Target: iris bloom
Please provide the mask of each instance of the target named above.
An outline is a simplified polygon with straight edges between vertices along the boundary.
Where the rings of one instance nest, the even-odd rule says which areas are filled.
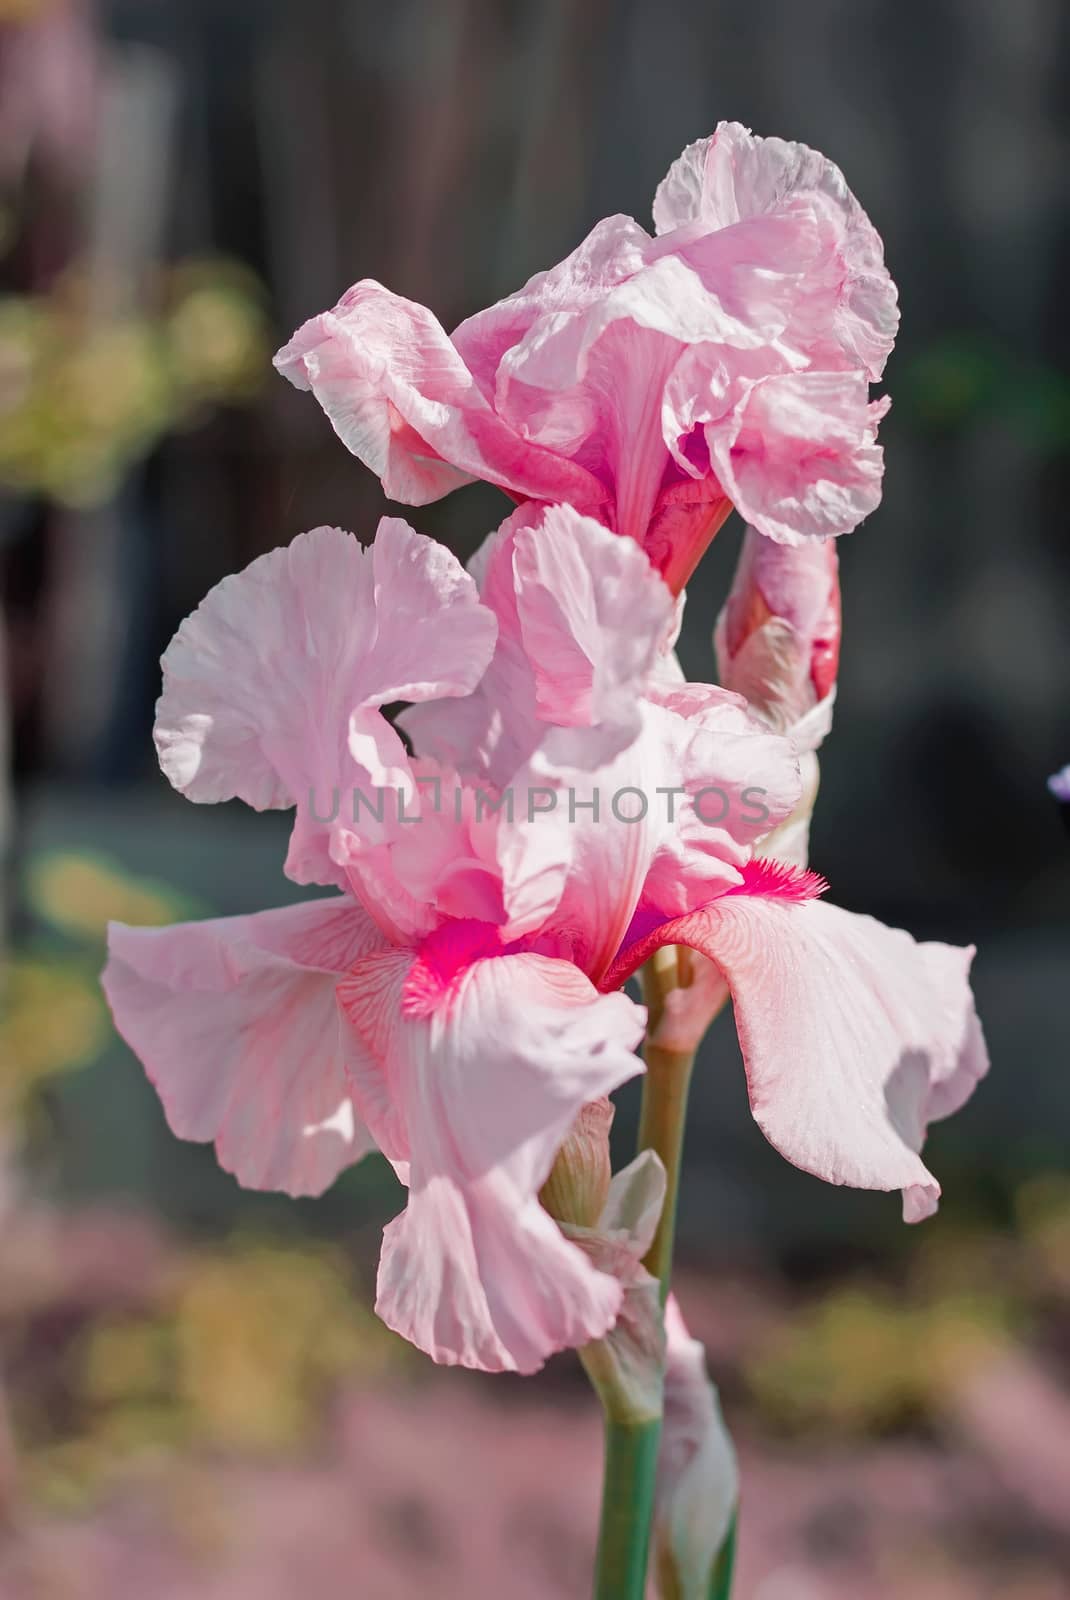
[[[806,146],[756,137],[736,123],[722,123],[712,137],[686,148],[656,192],[653,237],[626,215],[602,220],[567,259],[447,334],[431,312],[368,279],[354,284],[334,309],[305,322],[275,360],[293,384],[313,391],[345,445],[378,474],[389,497],[416,506],[476,477],[496,484],[517,499],[568,503],[639,543],[676,593],[734,504],[750,524],[778,542],[796,544],[846,533],[878,505],[883,467],[875,431],[888,402],[869,402],[868,383],[879,379],[897,329],[896,291],[884,265],[881,241],[836,166]]]
[[[822,902],[816,875],[755,858],[755,843],[797,807],[801,784],[791,742],[752,719],[740,698],[718,687],[666,683],[662,669],[676,614],[671,595],[638,546],[568,508],[523,506],[475,560],[481,591],[446,550],[385,518],[369,551],[338,529],[316,529],[222,582],[183,625],[166,653],[155,736],[165,774],[189,799],[297,809],[286,865],[290,877],[341,891],[288,909],[162,929],[112,928],[105,984],[119,1029],[144,1062],[177,1135],[215,1142],[219,1160],[245,1184],[314,1194],[375,1144],[408,1186],[407,1207],[385,1230],[376,1307],[389,1324],[439,1361],[531,1372],[553,1351],[604,1335],[621,1310],[622,1283],[561,1232],[536,1198],[580,1109],[634,1076],[645,1013],[619,989],[659,943],[689,943],[718,965],[732,989],[755,1117],[787,1158],[833,1182],[905,1190],[908,1217],[931,1211],[939,1189],[918,1155],[928,1121],[962,1103],[985,1063],[966,978],[970,953],[927,944]],[[401,699],[418,702],[406,719],[418,753],[411,756],[380,708]]]

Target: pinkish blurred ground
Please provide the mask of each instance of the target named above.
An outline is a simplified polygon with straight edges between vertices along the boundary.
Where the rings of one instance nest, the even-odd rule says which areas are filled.
[[[489,1383],[452,1373],[403,1390],[357,1390],[339,1399],[327,1442],[313,1459],[271,1466],[199,1458],[172,1464],[120,1489],[91,1516],[20,1518],[0,1557],[0,1595],[9,1600],[405,1600],[434,1593],[438,1600],[582,1600],[588,1591],[599,1472],[599,1427],[592,1401],[551,1391],[537,1401],[511,1386],[503,1398]],[[1066,1600],[1070,1587],[1058,1574],[1068,1529],[1065,1502],[1046,1518],[979,1453],[963,1445],[903,1442],[827,1448],[773,1446],[745,1433],[740,1440],[745,1494],[737,1600],[1055,1600]]]
[[[417,1362],[373,1320],[334,1247],[233,1242],[195,1248],[167,1238],[149,1218],[90,1207],[72,1218],[24,1196],[17,1184],[0,1201],[0,1325],[9,1417],[0,1412],[0,1600],[483,1600],[583,1600],[589,1591],[600,1474],[600,1427],[595,1404],[570,1358],[526,1382],[439,1371]],[[679,1293],[695,1332],[705,1340],[741,1453],[744,1493],[735,1600],[1070,1600],[1070,1404],[1057,1379],[1065,1276],[1057,1264],[1021,1272],[1016,1293],[1034,1301],[1026,1332],[1004,1330],[979,1297],[852,1283],[801,1296],[769,1268],[742,1278],[683,1277]],[[987,1272],[1003,1240],[976,1245]],[[947,1261],[967,1260],[961,1239]],[[1027,1262],[1028,1238],[1012,1255]]]

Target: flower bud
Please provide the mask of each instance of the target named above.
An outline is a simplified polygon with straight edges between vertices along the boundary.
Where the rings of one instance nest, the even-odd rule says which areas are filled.
[[[646,1149],[612,1179],[604,1207],[594,1228],[561,1224],[563,1235],[583,1250],[598,1270],[618,1280],[624,1290],[617,1321],[606,1335],[581,1347],[580,1357],[609,1417],[638,1423],[652,1421],[660,1415],[665,1341],[658,1280],[641,1264],[653,1241],[665,1199],[667,1173],[655,1151]]]
[[[749,528],[746,533],[732,587],[716,626],[714,638],[721,684],[745,697],[752,712],[773,729],[790,737],[798,754],[803,788],[800,802],[794,813],[762,842],[761,852],[800,866],[808,865],[810,823],[819,783],[817,750],[830,728],[839,656],[841,617],[837,551],[834,540],[795,547],[778,544]]]
[[[608,1196],[612,1174],[609,1144],[609,1134],[615,1110],[607,1097],[601,1097],[583,1107],[558,1152],[549,1176],[541,1189],[539,1198],[544,1207],[557,1221],[592,1229],[600,1218]]]
[[[680,1600],[705,1600],[713,1593],[728,1593],[733,1542],[732,1535],[738,1495],[738,1471],[735,1452],[722,1417],[717,1392],[709,1378],[702,1344],[690,1337],[674,1297],[670,1296],[665,1312],[666,1354],[663,1422],[655,1500],[654,1531],[659,1593]]]
[[[838,666],[841,625],[837,551],[834,540],[791,547],[776,543],[751,529],[747,529],[732,588],[715,628],[715,645],[721,684],[745,697],[756,714],[779,731],[791,731],[829,698],[835,684]],[[816,748],[828,726],[806,741],[805,748]]]

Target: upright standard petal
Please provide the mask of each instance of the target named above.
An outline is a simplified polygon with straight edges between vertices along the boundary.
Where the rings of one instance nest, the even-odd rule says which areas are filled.
[[[688,944],[718,965],[731,991],[753,1115],[767,1138],[791,1163],[829,1182],[864,1188],[904,1190],[904,1219],[913,1222],[934,1212],[941,1189],[919,1156],[928,1124],[962,1105],[989,1065],[967,978],[973,951],[916,942],[907,934],[811,897],[822,885],[811,874],[754,863],[740,892],[728,893],[696,913],[661,925],[624,952],[603,986],[622,981],[660,944]]]
[[[407,763],[403,745],[377,708],[393,700],[465,695],[474,688],[493,651],[495,619],[479,602],[474,583],[450,553],[394,518],[383,518],[374,545],[365,551],[353,536],[332,528],[315,529],[220,582],[181,627],[163,656],[163,691],[157,707],[155,738],[162,768],[172,784],[190,799],[207,803],[238,797],[257,810],[295,806],[299,809],[286,870],[299,882],[342,882],[326,851],[330,817],[359,784],[385,782]]]
[[[350,1096],[349,1076],[361,1047],[338,1016],[335,993],[338,975],[383,942],[364,911],[346,897],[333,897],[258,914],[156,928],[109,927],[109,957],[102,981],[119,1032],[141,1060],[159,1094],[172,1132],[182,1139],[214,1143],[220,1164],[248,1188],[281,1189],[293,1195],[318,1195],[346,1168],[375,1146]]]
[[[622,1299],[620,1282],[595,1269],[577,1246],[568,1242],[536,1199],[560,1145],[583,1104],[614,1089],[642,1068],[632,1052],[642,1034],[644,1012],[623,995],[604,997],[570,964],[533,954],[492,954],[496,930],[443,929],[414,960],[404,953],[361,960],[339,989],[340,1004],[373,1062],[353,1083],[357,1102],[387,1153],[410,1162],[408,1207],[385,1230],[376,1308],[386,1323],[441,1363],[495,1370],[536,1371],[552,1352],[601,1336],[614,1322]]]
[[[307,323],[275,360],[292,382],[315,392],[344,441],[380,476],[389,495],[416,503],[436,497],[471,475],[497,484],[516,498],[566,502],[640,543],[675,594],[680,591],[735,500],[772,537],[824,537],[847,531],[874,505],[881,464],[872,442],[878,413],[869,414],[868,435],[847,386],[834,397],[771,389],[750,400],[752,388],[791,376],[877,376],[895,332],[895,296],[874,232],[835,168],[812,153],[722,126],[707,153],[686,152],[655,207],[662,237],[654,239],[628,217],[605,218],[567,259],[447,335],[430,313],[370,282],[357,284],[334,310]],[[802,457],[836,460],[824,475],[804,472]],[[732,189],[733,151],[739,146],[744,167],[739,194]],[[769,473],[763,471],[762,437],[769,427]]]
[[[659,235],[701,223],[711,229],[727,229],[738,223],[804,203],[813,208],[831,234],[834,248],[827,270],[830,288],[835,290],[834,330],[844,357],[878,380],[893,343],[899,322],[895,287],[885,266],[881,240],[835,163],[803,144],[756,136],[738,123],[721,122],[712,136],[689,145],[674,163],[658,189],[654,203],[654,221]]]
[[[640,693],[657,673],[676,621],[673,597],[640,549],[570,507],[527,504],[511,515],[481,549],[472,565],[479,576],[481,600],[497,616],[498,636],[494,659],[474,693],[461,702],[411,709],[400,720],[421,751],[499,785],[505,785],[553,727],[586,729],[588,736],[576,745],[579,758],[592,768],[618,754],[638,733]]]

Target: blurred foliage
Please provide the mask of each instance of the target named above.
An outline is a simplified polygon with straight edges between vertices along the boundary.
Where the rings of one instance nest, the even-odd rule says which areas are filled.
[[[162,1294],[142,1309],[106,1312],[82,1326],[53,1379],[15,1409],[15,1423],[30,1492],[53,1503],[73,1505],[95,1496],[109,1481],[194,1446],[252,1454],[283,1455],[310,1444],[321,1429],[333,1389],[344,1380],[368,1381],[406,1360],[406,1348],[378,1321],[354,1288],[349,1263],[343,1252],[312,1242],[289,1248],[239,1237],[217,1249],[192,1252],[172,1262]],[[57,1403],[55,1382],[63,1384],[63,1404]]]
[[[780,1326],[744,1363],[744,1377],[762,1416],[774,1427],[820,1433],[862,1435],[937,1420],[953,1387],[1009,1343],[1021,1339],[1045,1311],[1060,1311],[1070,1305],[1070,1177],[1053,1173],[1030,1179],[1016,1194],[1014,1230],[1000,1231],[938,1220],[914,1246],[904,1283],[860,1282],[839,1285]]]
[[[36,1091],[56,1076],[94,1062],[111,1035],[99,980],[107,921],[112,919],[156,926],[197,912],[195,903],[162,883],[133,877],[103,857],[72,851],[56,851],[31,858],[26,867],[23,889],[26,906],[44,929],[29,945],[19,945],[6,963],[0,985],[0,1059],[5,1064],[0,1086],[0,1115],[11,1124],[24,1115]]]
[[[985,333],[964,333],[936,341],[904,364],[904,370],[897,375],[896,404],[910,411],[924,426],[937,431],[954,431],[989,417],[998,417],[1042,452],[1065,451],[1070,444],[1070,379],[1056,367],[1024,359],[1017,351]]]
[[[1045,1297],[1070,1305],[1070,1174],[1062,1172],[1035,1176],[1022,1185],[1016,1196],[1016,1209],[1020,1231],[1026,1243],[1034,1269],[1034,1276]]]
[[[0,483],[15,491],[37,493],[78,508],[100,504],[113,495],[129,467],[147,454],[165,432],[196,424],[213,405],[244,403],[255,395],[268,369],[271,344],[262,288],[254,274],[233,262],[215,259],[182,263],[160,273],[154,314],[101,315],[93,306],[89,284],[76,271],[65,274],[49,295],[0,299]]]
[[[0,23],[11,22],[25,22],[43,15],[57,4],[57,0],[0,0]]]
[[[39,957],[19,955],[8,961],[3,980],[3,1007],[0,1013],[0,1054],[5,1066],[0,1088],[0,1114],[7,1118],[19,1115],[29,1094],[57,1074],[89,1064],[96,1057],[110,1033],[106,1013],[95,974],[83,971],[78,963],[46,954]]]
[[[333,1388],[348,1377],[366,1380],[404,1357],[404,1347],[373,1315],[365,1293],[356,1294],[347,1254],[313,1240],[284,1244],[241,1233],[216,1246],[188,1250],[170,1244],[146,1215],[148,1243],[139,1259],[119,1219],[84,1208],[77,1215],[88,1231],[70,1239],[61,1211],[27,1201],[0,1141],[0,1179],[4,1179],[0,1237],[0,1344],[26,1368],[15,1387],[12,1407],[25,1487],[53,1504],[77,1507],[132,1471],[171,1467],[192,1446],[256,1453],[291,1452],[309,1442],[323,1422]],[[31,856],[21,878],[22,901],[34,931],[34,944],[17,950],[7,968],[0,1025],[0,1056],[4,1063],[0,1131],[13,1133],[31,1116],[36,1094],[51,1078],[92,1062],[111,1035],[99,982],[108,920],[159,926],[204,909],[161,881],[133,876],[103,855],[60,849]],[[109,1243],[122,1254],[122,1271],[111,1272]],[[52,1264],[44,1274],[32,1270],[35,1258]]]
[[[108,921],[115,920],[140,925],[159,926],[197,915],[201,908],[192,898],[159,880],[135,877],[105,856],[76,851],[46,851],[30,860],[26,871],[25,896],[30,909],[40,918],[71,939],[104,942]]]
[[[870,1433],[928,1416],[937,1407],[950,1377],[972,1359],[985,1358],[1007,1331],[1007,1309],[998,1296],[944,1296],[930,1304],[905,1304],[885,1286],[838,1288],[774,1337],[767,1348],[749,1364],[748,1375],[753,1394],[766,1417],[781,1426],[844,1433]]]

